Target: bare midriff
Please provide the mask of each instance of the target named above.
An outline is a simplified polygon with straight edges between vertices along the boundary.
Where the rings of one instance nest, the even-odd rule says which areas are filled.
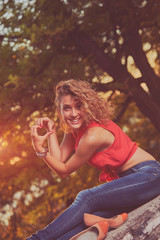
[[[131,168],[136,165],[142,162],[150,160],[155,160],[155,158],[150,154],[142,149],[138,147],[136,151],[130,159],[123,165],[119,171],[122,172],[123,172],[130,169]]]

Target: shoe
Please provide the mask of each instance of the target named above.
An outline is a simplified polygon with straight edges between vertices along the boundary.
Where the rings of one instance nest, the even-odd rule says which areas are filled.
[[[71,240],[104,240],[109,228],[109,224],[108,221],[104,220],[106,221],[100,221],[100,222],[95,224],[87,229],[77,234],[70,239]]]
[[[99,222],[104,221],[108,221],[110,227],[113,228],[117,228],[123,224],[127,219],[128,218],[128,214],[127,213],[123,213],[119,215],[117,215],[111,218],[104,218],[94,215],[85,213],[84,216],[84,221],[86,226],[91,226]]]

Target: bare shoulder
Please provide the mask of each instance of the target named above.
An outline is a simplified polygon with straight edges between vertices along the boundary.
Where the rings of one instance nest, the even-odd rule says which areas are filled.
[[[109,131],[101,127],[94,127],[87,129],[87,130],[84,135],[82,140],[88,144],[93,146],[95,147],[96,145],[98,149],[99,148],[104,147],[104,148],[109,146],[113,143],[114,139],[114,135]]]
[[[110,132],[100,127],[94,127],[86,130],[80,141],[76,150],[75,157],[79,159],[84,159],[84,161],[88,161],[93,155],[96,152],[102,151],[107,148],[112,144],[114,140],[114,136],[111,134],[110,136]]]

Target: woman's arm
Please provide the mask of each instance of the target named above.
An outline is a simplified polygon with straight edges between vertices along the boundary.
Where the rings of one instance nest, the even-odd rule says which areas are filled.
[[[77,149],[75,153],[66,163],[61,162],[57,161],[57,159],[53,157],[49,154],[48,153],[44,159],[44,160],[49,167],[54,171],[61,177],[66,177],[76,170],[78,169],[86,163],[93,155],[96,152],[103,146],[104,146],[104,139],[99,132],[99,130],[97,129],[89,129],[83,136],[80,141]],[[106,130],[104,130],[105,132],[106,135]],[[105,140],[106,142],[106,138],[105,136]]]
[[[48,148],[50,155],[60,161],[65,162],[73,151],[74,149],[74,139],[72,134],[64,134],[64,136],[61,145],[59,144],[56,131],[55,124],[51,119],[47,117],[42,117],[44,118],[38,118],[36,122],[36,125],[32,128],[44,128],[47,130],[48,134],[48,135],[43,136],[43,140],[46,140],[47,139],[48,144]],[[33,145],[36,151],[39,152],[44,151],[44,150],[41,143],[41,141],[39,145],[37,143],[37,139],[41,139],[42,136],[39,136],[35,129],[34,136],[33,135],[32,138]],[[33,132],[33,130],[31,127],[31,132]]]
[[[60,162],[61,158],[61,152],[57,137],[57,135],[54,121],[47,117],[41,117],[43,118],[38,118],[36,121],[36,125],[40,127],[38,128],[45,128],[47,131],[48,132],[52,133],[48,135],[47,138],[48,145],[48,149],[51,155],[51,156],[56,157]],[[37,141],[35,140],[41,137],[37,134],[34,134],[36,135],[32,137],[33,143]]]
[[[72,153],[73,153],[75,145],[75,138],[74,140],[73,134],[69,133],[70,134],[64,134],[64,136],[62,142],[60,146],[61,152],[61,162],[65,162],[69,159],[68,158],[71,154]]]
[[[61,177],[66,177],[76,170],[80,168],[82,166],[97,152],[109,146],[113,143],[114,139],[113,135],[108,131],[104,129],[97,127],[96,128],[92,128],[88,129],[82,137],[77,148],[76,152],[71,156],[67,162],[63,162],[58,159],[55,157],[51,156],[49,152],[44,158],[44,160],[49,167],[54,171]],[[66,146],[64,144],[67,139],[71,135],[66,135],[66,139],[62,145],[62,149],[64,150]],[[35,132],[33,132],[32,138],[36,137],[37,134],[35,129]]]
[[[56,130],[54,130],[56,131],[52,133],[54,134],[50,134],[47,139],[48,139],[48,142],[49,152],[52,157],[55,158],[61,162],[66,162],[68,158],[74,150],[75,142],[73,135],[71,133],[67,134],[64,134],[63,140],[62,141],[60,145],[59,144],[57,137]]]
[[[67,134],[64,134],[64,136],[61,145],[59,145],[55,125],[53,121],[49,118],[48,117],[45,117],[37,119],[36,124],[31,127],[31,135],[32,143],[34,148],[37,153],[42,152],[44,152],[44,148],[43,145],[46,140],[48,141],[48,149],[51,156],[59,161],[64,162],[66,161],[71,154],[73,152],[75,143],[73,135],[71,133]],[[47,132],[45,135],[41,136],[37,132],[39,128],[44,128],[48,131]]]

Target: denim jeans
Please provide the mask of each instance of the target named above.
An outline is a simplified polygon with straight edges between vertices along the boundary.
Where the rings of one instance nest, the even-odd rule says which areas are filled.
[[[32,236],[26,240],[69,240],[72,236],[85,229],[85,226],[83,221],[84,213],[90,213],[105,217],[112,217],[117,214],[124,212],[127,212],[149,201],[154,198],[160,194],[160,164],[156,161],[145,161],[120,174],[119,176],[120,178],[100,185],[93,188],[84,190],[79,192],[75,200],[69,208],[68,208],[52,222],[45,228],[32,235]]]

